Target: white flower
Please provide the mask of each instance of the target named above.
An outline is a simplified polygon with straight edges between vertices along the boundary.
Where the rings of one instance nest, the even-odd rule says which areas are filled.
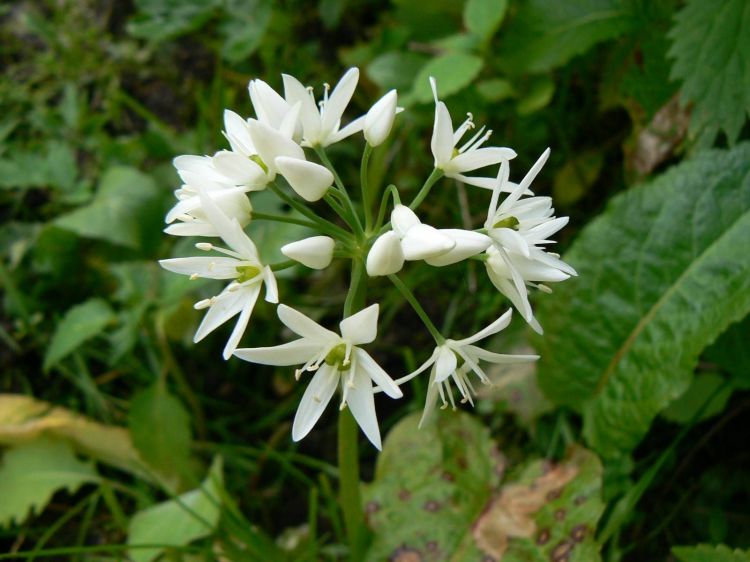
[[[266,124],[298,142],[301,138],[302,130],[299,118],[300,104],[290,104],[263,80],[255,79],[249,82],[248,89],[252,104],[255,110],[258,121]]]
[[[436,256],[425,258],[425,262],[434,266],[445,266],[457,263],[485,251],[492,242],[488,236],[478,232],[459,229],[439,229],[438,231],[441,235],[446,236],[454,242],[454,247],[447,252]]]
[[[394,231],[388,231],[376,239],[368,253],[366,264],[366,270],[369,276],[373,277],[394,274],[402,269],[404,262],[404,256],[399,237]]]
[[[308,202],[314,202],[322,198],[334,181],[334,177],[331,171],[325,167],[315,163],[299,159],[280,156],[275,159],[275,163],[276,167],[290,185],[295,192]]]
[[[471,185],[486,187],[484,179],[467,177],[463,173],[499,163],[513,158],[517,155],[512,149],[504,147],[482,147],[492,134],[491,130],[485,132],[485,126],[460,147],[456,147],[467,131],[474,128],[473,116],[469,113],[466,121],[454,131],[450,114],[444,102],[438,100],[435,78],[430,77],[434,98],[436,104],[434,126],[431,144],[435,168],[442,170],[445,175]]]
[[[311,147],[320,146],[324,147],[339,141],[361,130],[364,126],[365,116],[360,117],[343,128],[340,128],[342,116],[355,90],[359,76],[359,70],[351,67],[342,77],[329,96],[329,85],[324,83],[324,96],[318,109],[312,90],[305,87],[295,78],[289,75],[283,75],[286,101],[290,104],[301,103],[299,118],[302,124],[303,134],[303,140],[302,145]]]
[[[490,385],[490,380],[478,363],[482,361],[498,364],[509,364],[529,362],[539,358],[535,355],[505,355],[488,351],[474,345],[478,341],[495,334],[507,327],[511,320],[512,308],[491,324],[472,336],[459,340],[447,339],[444,344],[437,346],[428,360],[412,373],[396,382],[402,383],[432,367],[425,406],[420,423],[420,427],[432,412],[439,398],[442,402],[442,408],[448,407],[448,402],[455,410],[455,402],[450,382],[454,382],[463,403],[469,402],[473,407],[473,397],[476,393],[469,376],[472,371],[483,384]]]
[[[374,147],[383,143],[391,131],[397,110],[397,91],[394,89],[387,93],[371,107],[365,117],[364,128],[364,136],[369,145]]]
[[[221,248],[207,243],[200,243],[195,246],[205,251],[215,250],[227,256],[192,257],[161,260],[160,264],[166,269],[181,274],[190,275],[191,279],[202,277],[217,279],[232,279],[231,283],[217,296],[200,301],[194,305],[196,309],[209,308],[193,338],[196,343],[229,319],[239,314],[237,322],[226,344],[223,353],[225,359],[231,356],[246,328],[263,284],[266,288],[265,299],[273,303],[278,302],[278,292],[275,279],[271,268],[261,263],[255,245],[244,232],[236,220],[228,218],[202,189],[200,195],[202,208],[210,222],[230,249]]]
[[[381,450],[381,439],[374,404],[372,383],[374,382],[391,398],[401,398],[402,392],[386,372],[359,345],[373,342],[377,334],[378,305],[375,304],[343,320],[340,324],[341,335],[324,328],[303,314],[285,305],[279,305],[277,312],[280,320],[301,338],[282,345],[271,347],[236,349],[235,355],[250,362],[279,366],[303,364],[295,373],[297,378],[307,371],[315,373],[302,398],[293,423],[292,436],[296,442],[306,436],[320,417],[333,396],[337,386],[341,387],[342,397],[340,408],[348,407],[362,430],[375,447]]]
[[[282,254],[291,259],[297,261],[310,268],[315,269],[324,269],[330,264],[332,260],[335,241],[331,238],[327,236],[314,236],[284,245],[281,249]]]
[[[521,198],[548,158],[549,152],[548,148],[526,175],[498,207],[499,194],[508,182],[508,164],[502,164],[498,173],[497,184],[492,197],[485,226],[493,244],[487,250],[488,258],[485,263],[489,277],[498,290],[508,297],[524,318],[537,332],[542,333],[541,327],[535,319],[528,300],[527,285],[549,291],[547,287],[538,283],[559,282],[576,275],[575,270],[561,260],[557,254],[547,253],[541,246],[554,243],[549,237],[569,222],[567,217],[555,218],[550,197],[537,197]]]

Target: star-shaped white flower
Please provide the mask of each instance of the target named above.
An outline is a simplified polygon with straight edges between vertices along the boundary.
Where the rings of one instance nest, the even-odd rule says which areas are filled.
[[[469,402],[473,407],[473,397],[476,392],[469,376],[473,372],[483,384],[490,385],[490,380],[479,364],[481,360],[496,364],[508,364],[523,363],[538,360],[538,355],[508,355],[491,352],[474,345],[477,342],[497,333],[507,327],[511,320],[512,308],[505,313],[491,324],[470,337],[459,340],[448,339],[443,344],[436,347],[429,359],[422,364],[417,370],[396,382],[400,384],[431,368],[431,372],[425,406],[419,426],[430,416],[439,398],[444,409],[449,404],[455,409],[455,401],[450,383],[452,381],[458,391],[462,403]]]
[[[373,382],[392,398],[402,398],[402,392],[391,378],[360,345],[370,343],[376,338],[379,306],[375,304],[341,321],[340,326],[341,335],[325,328],[303,314],[285,305],[279,305],[277,312],[280,320],[301,338],[282,345],[271,347],[236,349],[235,355],[250,362],[278,366],[303,364],[295,373],[297,378],[307,371],[315,373],[302,398],[293,423],[292,436],[295,441],[299,441],[309,433],[329,403],[337,387],[341,388],[342,397],[340,408],[348,407],[364,433],[377,449],[381,449],[381,439],[374,405]]]
[[[200,243],[195,246],[205,251],[216,250],[225,256],[214,256],[165,259],[160,261],[161,266],[168,270],[195,278],[203,277],[207,278],[232,280],[219,295],[195,303],[195,309],[208,309],[194,337],[196,343],[225,322],[239,314],[239,317],[223,351],[224,358],[228,359],[236,348],[246,328],[259,295],[264,284],[266,289],[265,298],[268,302],[278,303],[278,292],[275,278],[271,269],[260,261],[255,245],[242,229],[237,220],[228,218],[202,189],[199,195],[202,207],[207,218],[230,249],[221,248],[208,243]]]
[[[290,104],[301,103],[299,118],[302,124],[303,134],[302,145],[310,147],[320,146],[325,147],[362,130],[365,122],[365,116],[359,117],[341,129],[341,119],[346,108],[350,101],[358,83],[359,73],[358,68],[350,68],[343,76],[330,94],[328,84],[324,84],[324,98],[317,104],[311,88],[307,88],[294,77],[284,74],[283,78],[286,102]]]
[[[481,147],[490,138],[492,131],[483,127],[466,142],[458,148],[458,145],[467,131],[474,128],[473,116],[469,113],[467,120],[454,131],[451,116],[444,102],[438,99],[436,83],[434,78],[430,77],[436,107],[433,133],[431,143],[431,148],[434,158],[435,168],[442,170],[445,175],[471,185],[486,187],[486,178],[474,178],[463,175],[464,173],[512,159],[517,155],[512,149],[505,147]]]

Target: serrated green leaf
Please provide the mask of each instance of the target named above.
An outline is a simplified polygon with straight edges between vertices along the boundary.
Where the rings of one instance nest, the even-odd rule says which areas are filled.
[[[479,562],[489,558],[512,562],[550,560],[552,550],[563,548],[570,553],[571,562],[590,562],[598,559],[598,547],[594,541],[594,529],[603,509],[600,499],[601,466],[593,453],[577,449],[559,465],[538,461],[529,462],[519,476],[500,487],[499,480],[505,469],[504,457],[498,453],[486,429],[466,413],[438,415],[434,423],[417,431],[418,415],[409,416],[397,424],[387,437],[383,451],[378,460],[374,482],[365,488],[366,511],[375,537],[366,558],[369,562],[411,556],[430,561]]]
[[[563,2],[556,0],[531,0],[521,5],[516,16],[504,33],[498,58],[517,72],[544,72],[567,63],[575,56],[583,53],[600,42],[615,38],[635,28],[636,20],[627,0],[568,0]]]
[[[505,16],[508,4],[506,0],[467,0],[464,9],[464,22],[467,29],[472,33],[484,40],[489,39],[497,30],[500,26]]]
[[[682,79],[682,100],[694,103],[691,127],[692,131],[703,136],[706,144],[712,144],[719,128],[725,132],[731,145],[735,143],[750,110],[750,22],[750,4],[745,0],[727,0],[720,2],[707,2],[703,0],[689,0],[677,15],[675,25],[669,34],[673,44],[668,55],[675,59],[671,74],[672,79]]]
[[[76,458],[69,445],[62,441],[43,438],[9,449],[3,454],[0,471],[0,526],[7,526],[14,522],[19,525],[32,513],[39,514],[49,502],[55,492],[64,488],[72,493],[85,483],[97,482],[98,477],[92,464],[84,462]]]
[[[152,178],[135,169],[124,167],[113,167],[104,173],[93,202],[58,218],[53,224],[77,233],[81,236],[98,239],[133,248],[137,248],[142,245],[147,228],[153,221],[154,215],[160,212],[160,192]]]
[[[218,523],[221,511],[221,501],[223,485],[222,459],[216,458],[206,478],[199,489],[192,490],[173,499],[150,507],[135,514],[131,520],[128,530],[128,546],[156,544],[174,546],[184,546],[195,540],[209,536],[213,533]],[[129,556],[135,562],[150,562],[163,552],[165,548],[137,548],[130,551]]]
[[[414,77],[427,60],[426,55],[410,52],[391,51],[378,56],[367,66],[366,72],[368,77],[384,91],[394,88],[401,90],[408,89],[412,85]]]
[[[689,546],[673,547],[672,552],[679,562],[750,562],[750,550],[731,549],[725,545],[698,545],[696,546]]]
[[[710,151],[679,165],[652,182],[630,190],[613,199],[605,213],[586,226],[566,257],[580,275],[557,287],[555,298],[542,299],[538,316],[546,335],[537,341],[540,354],[539,377],[542,388],[554,401],[584,409],[584,433],[589,444],[608,456],[632,449],[641,439],[657,414],[687,389],[700,352],[731,323],[743,317],[750,309],[750,145],[746,144],[729,151]]]
[[[162,381],[158,381],[150,387],[135,396],[132,400],[129,415],[129,425],[134,445],[147,463],[166,474],[182,476],[188,473],[187,466],[191,442],[190,417],[180,401],[170,395]]]
[[[114,314],[107,302],[99,298],[93,298],[69,309],[57,326],[45,354],[43,369],[48,370],[73,351],[88,340],[99,334],[114,318]]]
[[[429,82],[429,76],[437,78],[438,92],[441,100],[460,91],[472,82],[482,69],[483,63],[482,59],[474,55],[462,53],[454,53],[439,56],[431,60],[421,68],[414,81],[412,94],[417,101],[425,103],[432,99],[432,93]]]

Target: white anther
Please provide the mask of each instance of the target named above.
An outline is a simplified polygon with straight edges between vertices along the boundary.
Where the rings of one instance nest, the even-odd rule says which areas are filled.
[[[209,251],[213,249],[213,244],[205,242],[199,242],[201,243],[196,243],[195,247],[200,250],[205,251]]]

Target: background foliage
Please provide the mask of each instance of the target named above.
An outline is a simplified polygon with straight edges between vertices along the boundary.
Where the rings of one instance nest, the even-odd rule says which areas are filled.
[[[248,116],[247,81],[259,76],[278,88],[282,71],[313,83],[332,82],[352,64],[364,70],[353,104],[359,115],[382,92],[397,87],[405,110],[390,142],[374,152],[371,183],[416,190],[431,167],[428,142],[434,107],[426,77],[434,75],[454,116],[467,111],[494,130],[494,139],[517,150],[516,175],[550,145],[553,156],[537,182],[537,193],[554,195],[558,214],[572,216],[559,247],[580,275],[537,301],[543,339],[518,330],[496,342],[505,350],[535,347],[543,357],[540,366],[493,373],[497,383],[470,414],[443,412],[435,426],[417,433],[411,412],[421,409],[425,383],[415,378],[408,402],[380,404],[388,437],[382,455],[364,450],[366,512],[372,532],[367,560],[623,560],[738,561],[750,559],[750,461],[745,428],[750,421],[750,286],[750,89],[750,5],[742,0],[484,0],[380,1],[368,0],[152,0],[21,1],[0,6],[0,216],[0,340],[0,540],[7,557],[150,561],[164,552],[176,560],[347,560],[336,497],[335,422],[330,415],[300,445],[290,442],[290,421],[302,391],[289,372],[218,359],[223,333],[195,346],[190,342],[199,318],[191,303],[214,292],[213,285],[161,272],[155,260],[190,250],[160,233],[177,181],[170,162],[177,153],[208,154],[223,145],[221,121],[225,106]],[[472,334],[507,306],[474,270],[433,282],[416,266],[407,273],[447,331]],[[371,297],[383,303],[381,350],[398,351],[388,369],[399,373],[421,362],[428,343],[408,309],[383,285]],[[311,307],[340,304],[344,293],[336,267],[319,274],[293,269],[282,283]],[[470,189],[444,182],[429,221],[470,223],[485,211]],[[298,230],[250,226],[263,254],[301,235]],[[257,346],[274,342],[272,312],[258,309],[249,335]],[[276,202],[259,197],[255,209],[272,209]],[[340,160],[353,156],[337,146]]]

